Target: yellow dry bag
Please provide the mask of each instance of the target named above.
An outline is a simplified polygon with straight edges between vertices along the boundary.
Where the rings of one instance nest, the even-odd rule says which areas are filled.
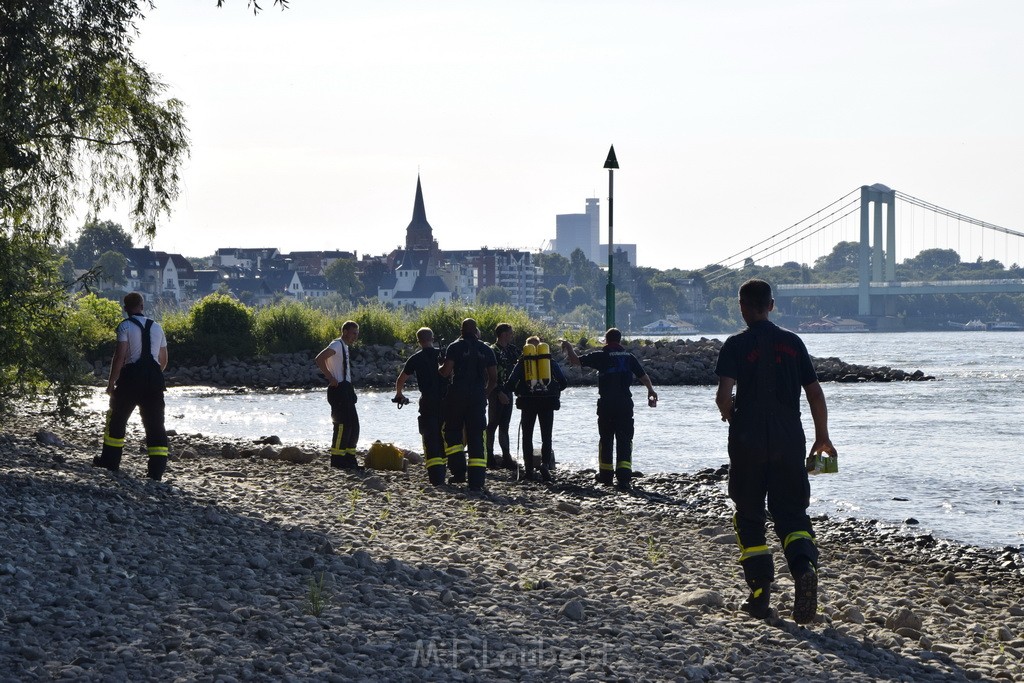
[[[388,470],[403,471],[408,467],[402,451],[391,443],[377,440],[372,444],[367,453],[365,463],[367,467],[379,470]]]

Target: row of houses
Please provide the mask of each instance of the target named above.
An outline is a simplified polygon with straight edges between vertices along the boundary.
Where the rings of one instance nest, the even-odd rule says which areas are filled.
[[[129,249],[124,253],[126,264],[122,282],[116,283],[110,278],[96,283],[99,289],[108,290],[139,291],[151,299],[176,303],[186,303],[219,291],[231,293],[249,303],[261,305],[283,296],[299,299],[323,297],[331,293],[322,269],[338,258],[355,258],[351,252],[299,252],[283,255],[275,248],[243,249],[219,249],[213,258],[212,268],[198,269],[181,254],[158,251],[145,247]],[[80,276],[86,271],[80,271],[76,274]]]
[[[383,303],[395,306],[425,307],[438,302],[473,301],[484,287],[500,287],[508,293],[511,304],[532,313],[540,312],[536,301],[538,288],[544,285],[543,272],[531,252],[511,249],[440,250],[426,217],[421,185],[418,178],[412,220],[406,229],[405,245],[381,256],[365,256],[360,260],[357,253],[344,251],[302,251],[283,253],[276,248],[221,248],[212,256],[210,269],[196,269],[183,255],[151,250],[147,247],[127,250],[123,285],[99,282],[100,289],[122,289],[142,292],[154,299],[182,303],[196,300],[216,291],[230,292],[248,304],[262,305],[285,296],[298,300],[324,297],[333,293],[324,274],[333,262],[344,259],[354,261],[364,296],[375,296]]]

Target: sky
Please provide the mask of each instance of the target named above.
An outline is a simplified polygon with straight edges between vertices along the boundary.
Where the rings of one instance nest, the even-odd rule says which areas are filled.
[[[536,251],[555,236],[555,214],[584,212],[586,197],[600,197],[602,242],[607,236],[608,173],[602,166],[612,144],[621,167],[614,175],[614,241],[636,244],[639,266],[703,268],[798,221],[863,185],[880,184],[990,223],[1024,232],[1024,87],[1023,3],[1018,1],[822,0],[630,0],[434,0],[293,0],[284,12],[265,1],[257,17],[239,0],[217,10],[215,0],[159,0],[140,27],[135,52],[167,86],[167,95],[185,101],[192,152],[183,168],[182,194],[151,245],[156,249],[203,257],[222,247],[278,247],[281,251],[335,249],[382,255],[403,243],[420,175],[427,214],[441,249],[514,247]],[[807,263],[820,254],[802,253],[794,259]]]

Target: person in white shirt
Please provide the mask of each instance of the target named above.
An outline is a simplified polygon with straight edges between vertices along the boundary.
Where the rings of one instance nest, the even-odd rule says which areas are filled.
[[[133,292],[124,297],[124,307],[128,317],[116,329],[116,345],[106,390],[110,397],[101,455],[93,459],[93,465],[115,471],[119,470],[124,445],[127,422],[135,408],[138,407],[146,434],[147,453],[149,457],[147,474],[151,479],[160,480],[166,469],[168,457],[168,440],[165,428],[164,382],[162,373],[167,364],[168,358],[166,337],[160,325],[143,314],[144,301],[141,294]]]
[[[354,321],[349,320],[343,324],[341,337],[334,340],[316,356],[315,363],[328,381],[327,396],[334,426],[330,452],[332,467],[351,469],[357,467],[356,450],[359,434],[359,422],[356,406],[357,398],[352,383],[350,345],[356,341],[359,335],[359,325]]]

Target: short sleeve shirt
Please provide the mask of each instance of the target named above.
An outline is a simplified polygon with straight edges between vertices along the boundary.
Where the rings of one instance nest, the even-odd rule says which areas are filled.
[[[758,321],[742,332],[728,337],[720,352],[715,372],[720,377],[727,377],[736,381],[736,410],[741,411],[756,400],[758,376],[757,366],[760,355],[758,338],[765,333],[771,337],[771,347],[774,351],[774,362],[776,381],[776,392],[779,402],[799,413],[801,388],[818,380],[813,365],[803,341],[794,333],[779,327],[770,321]]]
[[[631,398],[630,388],[634,376],[639,378],[646,374],[643,367],[633,354],[625,350],[622,346],[609,344],[599,350],[586,353],[579,357],[581,366],[595,369],[599,372],[598,383],[600,397],[604,399]]]
[[[352,380],[350,348],[339,338],[332,341],[327,348],[334,350],[335,354],[326,358],[324,362],[334,379],[338,382],[351,382]]]
[[[127,342],[129,346],[129,352],[125,363],[134,363],[140,359],[142,352],[142,342],[143,330],[137,325],[126,318],[116,327],[116,338],[119,343]],[[167,346],[165,335],[159,323],[154,322],[150,330],[150,351],[153,358],[159,360],[159,350]],[[142,315],[132,315],[144,328],[148,318]]]
[[[408,375],[414,375],[421,395],[421,401],[435,401],[441,399],[441,391],[444,381],[438,372],[438,364],[439,350],[434,348],[422,348],[407,360],[402,372]]]

